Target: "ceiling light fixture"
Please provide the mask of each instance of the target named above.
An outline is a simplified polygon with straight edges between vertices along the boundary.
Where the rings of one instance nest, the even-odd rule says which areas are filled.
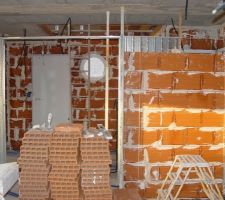
[[[225,8],[225,0],[221,0],[218,4],[216,8],[213,10],[212,11],[213,16],[215,14],[220,10],[224,8]]]

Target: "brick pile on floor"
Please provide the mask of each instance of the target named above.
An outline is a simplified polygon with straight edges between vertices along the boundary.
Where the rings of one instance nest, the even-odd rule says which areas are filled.
[[[79,148],[79,143],[81,136],[83,126],[79,124],[62,124],[57,126],[56,126],[53,134],[50,146],[50,153],[49,157],[50,163],[52,167],[49,177],[50,184],[51,190],[51,198],[55,200],[81,200],[80,187],[80,171]]]
[[[96,136],[92,138],[81,138],[81,142],[80,147],[82,163],[81,164],[81,184],[83,195],[85,200],[112,200],[112,194],[109,177],[110,171],[109,165],[111,164],[111,160],[110,156],[108,139],[107,140],[102,137]]]
[[[26,132],[24,137],[22,141],[22,145],[20,151],[20,157],[18,160],[20,171],[19,186],[20,200],[44,200],[50,198],[50,192],[48,179],[48,175],[50,171],[50,166],[48,161],[49,145],[51,139],[52,133],[48,131],[32,130]]]

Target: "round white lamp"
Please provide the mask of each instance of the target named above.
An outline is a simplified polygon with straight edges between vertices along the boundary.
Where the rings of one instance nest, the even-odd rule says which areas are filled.
[[[101,56],[95,53],[91,53],[90,56],[90,82],[95,82],[100,80],[104,78],[105,74],[105,59]],[[86,58],[81,61],[80,68],[82,76],[86,79],[84,80],[88,80],[88,58]]]

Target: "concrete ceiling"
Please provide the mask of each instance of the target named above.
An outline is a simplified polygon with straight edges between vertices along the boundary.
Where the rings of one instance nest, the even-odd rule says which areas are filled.
[[[108,9],[111,12],[110,23],[119,24],[120,22],[120,7],[125,5],[125,24],[171,24],[171,17],[174,18],[175,23],[178,24],[178,18],[180,10],[184,10],[186,0],[0,0],[0,34],[19,35],[23,35],[23,29],[26,28],[28,35],[43,35],[47,34],[37,25],[42,24],[64,24],[70,16],[73,24],[105,24],[105,13]],[[184,25],[199,26],[222,24],[225,20],[225,16],[223,16],[215,23],[212,22],[215,17],[210,13],[212,11],[220,0],[189,0],[188,15],[188,20],[182,22]],[[217,15],[222,14],[223,10]]]

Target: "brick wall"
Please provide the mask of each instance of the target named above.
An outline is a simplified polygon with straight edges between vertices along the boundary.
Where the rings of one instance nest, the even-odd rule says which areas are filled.
[[[224,133],[225,95],[224,91],[225,79],[225,55],[187,54],[157,53],[127,53],[125,56],[126,75],[125,73],[125,131],[124,150],[125,186],[138,188],[142,196],[148,198],[157,196],[157,190],[160,186],[166,175],[170,166],[176,155],[185,154],[199,154],[208,162],[215,164],[212,168],[213,172],[219,183],[221,183],[223,176],[224,148]],[[200,184],[196,183],[189,186],[185,186],[181,195],[183,196],[197,198],[204,197]]]
[[[79,72],[79,65],[81,60],[88,51],[88,42],[84,40],[75,40],[68,43],[63,41],[59,42],[35,42],[27,44],[27,48],[26,49],[27,55],[26,59],[21,58],[22,50],[22,43],[7,43],[7,104],[8,126],[7,124],[8,140],[10,145],[14,150],[18,150],[21,144],[21,140],[25,132],[32,127],[32,103],[31,98],[26,97],[28,92],[32,92],[31,89],[32,79],[31,75],[32,65],[32,54],[65,54],[69,53],[71,58],[71,90],[72,118],[73,122],[85,122],[87,119],[87,83],[83,78]],[[109,128],[116,139],[117,119],[116,115],[117,99],[117,86],[118,88],[117,79],[118,71],[117,67],[118,49],[118,40],[110,40],[110,78],[109,82],[110,90],[109,92],[110,96],[109,106],[110,118]],[[98,123],[104,123],[104,100],[105,88],[104,90],[104,80],[91,84],[91,126],[95,128]],[[105,40],[91,40],[91,50],[98,53],[103,56],[105,56]],[[115,149],[115,139],[112,144]]]

